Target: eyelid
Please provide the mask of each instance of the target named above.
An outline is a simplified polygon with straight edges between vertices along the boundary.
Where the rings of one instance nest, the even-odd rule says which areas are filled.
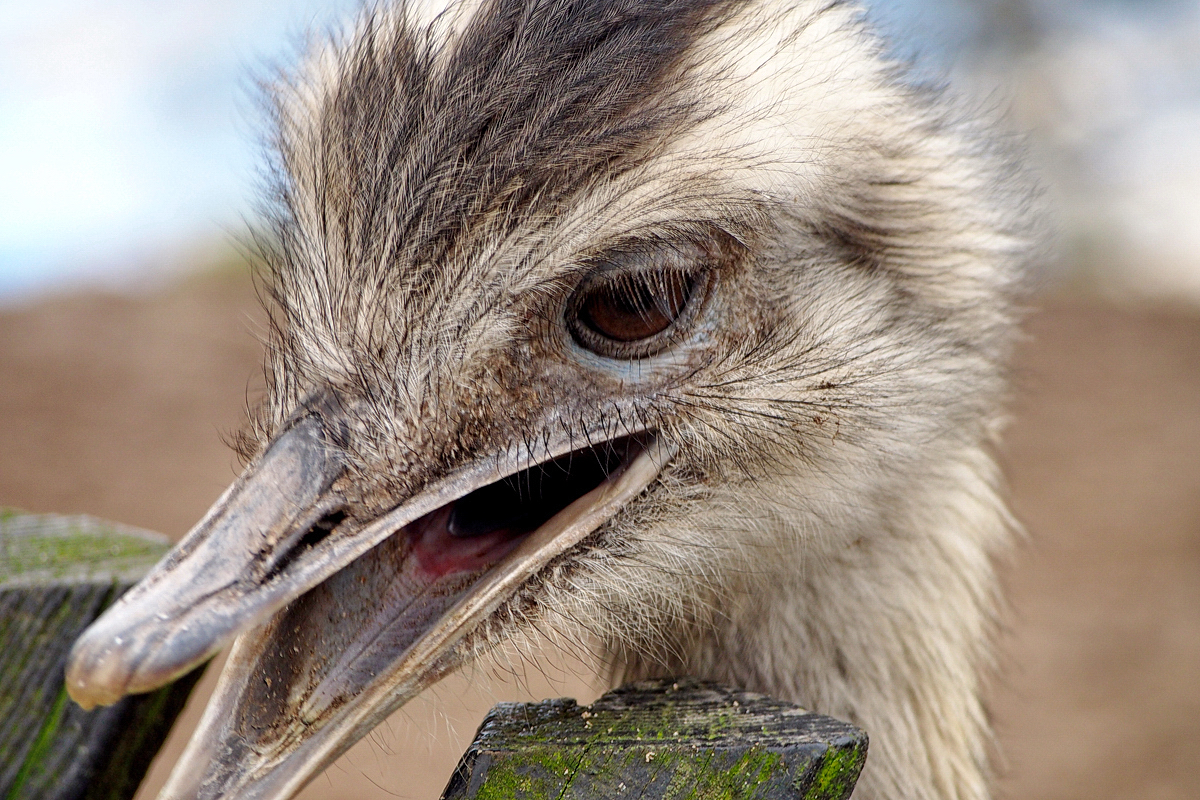
[[[626,264],[607,268],[603,267],[594,270],[585,275],[574,290],[574,295],[578,296],[607,286],[620,285],[622,281],[639,278],[646,276],[653,286],[663,276],[662,280],[667,280],[667,276],[677,276],[684,277],[697,276],[710,270],[705,264],[694,265],[690,268],[653,266],[637,267]]]
[[[676,271],[684,273],[693,272],[718,260],[717,248],[707,248],[696,242],[677,242],[662,240],[643,241],[612,247],[584,261],[584,266],[588,268],[586,277],[581,282],[581,286],[590,279],[609,274],[635,274],[648,271]]]

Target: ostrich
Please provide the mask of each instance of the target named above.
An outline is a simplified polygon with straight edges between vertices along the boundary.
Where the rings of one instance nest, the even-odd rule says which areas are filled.
[[[872,735],[871,755],[857,792],[865,800],[978,800],[989,797],[989,730],[980,697],[998,599],[992,562],[1011,536],[992,455],[1017,302],[1036,227],[1027,181],[986,127],[931,90],[911,87],[849,3],[808,0],[469,0],[368,8],[344,34],[319,44],[272,88],[276,176],[267,249],[270,326],[267,393],[240,444],[249,466],[173,552],[78,640],[67,669],[68,692],[85,707],[161,686],[234,642],[212,702],[162,797],[286,799],[413,695],[502,642],[526,642],[544,630],[566,642],[598,641],[615,680],[688,674],[760,692],[855,722]]]

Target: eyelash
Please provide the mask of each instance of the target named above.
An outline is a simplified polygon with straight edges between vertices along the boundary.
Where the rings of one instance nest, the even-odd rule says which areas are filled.
[[[699,309],[708,293],[712,270],[705,265],[686,270],[668,267],[664,268],[613,271],[610,275],[600,274],[588,279],[576,290],[567,306],[567,324],[572,336],[579,345],[600,355],[615,358],[642,358],[654,355],[668,348]]]

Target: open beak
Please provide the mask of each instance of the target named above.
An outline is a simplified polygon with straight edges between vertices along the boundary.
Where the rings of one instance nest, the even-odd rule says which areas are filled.
[[[291,426],[232,486],[174,550],[79,637],[68,660],[67,690],[84,708],[113,703],[125,694],[149,691],[191,670],[237,637],[223,673],[199,727],[160,798],[287,799],[398,707],[462,663],[462,640],[536,574],[599,527],[653,482],[672,452],[649,431],[573,451],[568,444],[509,460],[485,459],[458,470],[374,519],[357,521],[336,488],[346,469],[341,449],[331,442],[324,422],[312,415]]]

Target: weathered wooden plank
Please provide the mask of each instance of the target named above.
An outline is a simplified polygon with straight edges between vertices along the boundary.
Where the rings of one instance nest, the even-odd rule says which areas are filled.
[[[156,692],[123,700],[114,706],[86,712],[69,701],[63,685],[64,661],[75,638],[99,613],[136,582],[169,548],[169,541],[155,534],[81,516],[31,515],[0,509],[0,797],[4,800],[125,800],[131,798],[202,670]]]
[[[590,707],[578,706],[573,700],[555,700],[534,704],[500,704],[489,713],[442,796],[444,800],[607,800],[624,797],[641,800],[842,800],[849,797],[867,756],[867,735],[852,726],[763,696],[692,681],[657,682],[630,685],[607,694]]]

